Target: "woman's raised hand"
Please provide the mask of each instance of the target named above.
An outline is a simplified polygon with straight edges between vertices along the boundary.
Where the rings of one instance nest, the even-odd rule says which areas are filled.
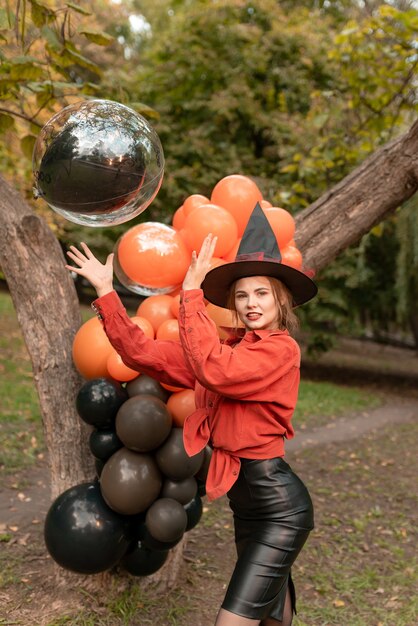
[[[109,254],[105,264],[102,264],[93,254],[89,248],[85,243],[80,243],[82,251],[74,246],[70,246],[70,250],[66,253],[78,267],[67,265],[64,267],[86,278],[92,285],[95,289],[99,297],[105,295],[113,290],[113,260],[114,254]]]
[[[210,233],[205,239],[198,255],[197,255],[195,251],[192,253],[192,257],[190,265],[182,284],[184,290],[199,289],[210,267],[210,263],[212,259],[217,241],[217,237],[215,237]]]

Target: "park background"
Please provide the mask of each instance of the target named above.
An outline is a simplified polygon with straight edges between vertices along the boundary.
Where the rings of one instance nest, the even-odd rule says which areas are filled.
[[[0,145],[2,232],[0,261],[17,309],[18,273],[8,272],[18,249],[6,229],[17,198],[44,223],[63,247],[82,239],[105,256],[123,231],[137,222],[153,220],[169,224],[174,212],[191,193],[208,194],[219,179],[233,173],[253,177],[267,200],[290,211],[296,218],[381,149],[409,131],[416,118],[417,12],[413,3],[350,2],[96,2],[62,3],[26,1],[6,3],[0,9],[1,62]],[[413,625],[418,619],[413,517],[416,513],[415,444],[416,351],[418,338],[418,243],[415,176],[403,203],[387,212],[316,273],[321,296],[301,313],[307,383],[301,390],[301,409],[294,422],[301,432],[339,424],[339,416],[362,415],[370,424],[370,433],[353,447],[350,438],[288,452],[312,488],[317,502],[317,532],[297,575],[301,599],[299,624],[370,624]],[[228,577],[218,555],[232,559],[230,522],[224,502],[208,508],[185,549],[186,558],[173,589],[162,596],[158,586],[143,580],[107,579],[108,598],[99,592],[104,581],[73,581],[57,588],[56,573],[42,543],[42,505],[49,501],[47,462],[51,439],[43,439],[41,412],[32,373],[40,374],[31,352],[31,364],[23,342],[36,330],[36,318],[29,329],[23,310],[16,317],[6,288],[2,297],[2,491],[4,519],[1,532],[3,623],[143,624],[159,622],[165,624],[211,624]],[[166,161],[163,186],[151,206],[131,224],[107,229],[84,229],[65,221],[32,197],[32,149],[39,131],[52,114],[64,106],[85,97],[108,98],[132,106],[151,121],[162,140]],[[13,521],[17,509],[36,500],[41,508],[22,524]],[[39,259],[43,282],[54,292],[54,277]],[[374,422],[371,416],[383,415],[389,406],[389,423]],[[68,470],[65,480],[70,485],[78,477]],[[324,229],[323,239],[332,241],[333,232]],[[43,249],[53,265],[55,251]],[[81,381],[74,376],[69,386],[74,390]],[[402,162],[392,175],[402,177]],[[22,293],[20,307],[30,306]],[[36,491],[36,476],[44,487]],[[92,314],[81,308],[83,319]]]

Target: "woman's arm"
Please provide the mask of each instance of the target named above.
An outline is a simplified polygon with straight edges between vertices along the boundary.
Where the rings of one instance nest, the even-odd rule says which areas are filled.
[[[185,359],[181,344],[176,341],[161,341],[148,338],[136,324],[131,321],[119,297],[113,289],[113,253],[108,256],[105,264],[100,263],[85,243],[81,243],[82,252],[72,245],[67,255],[76,263],[78,267],[66,265],[67,269],[73,271],[89,280],[95,289],[99,297],[92,305],[102,323],[105,331],[111,343],[126,365],[137,371],[150,375],[162,382],[173,385],[190,388],[194,388],[195,380],[193,372]]]

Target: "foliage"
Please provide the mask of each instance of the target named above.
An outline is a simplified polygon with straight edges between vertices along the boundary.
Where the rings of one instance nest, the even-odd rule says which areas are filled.
[[[241,0],[214,2],[201,1],[182,4],[176,10],[164,34],[160,32],[145,52],[137,80],[142,96],[160,112],[162,120],[156,125],[167,155],[167,177],[155,204],[163,215],[171,214],[190,193],[209,194],[214,184],[228,173],[244,173],[256,178],[266,196],[271,200],[280,183],[279,166],[289,158],[300,121],[310,109],[311,90],[327,88],[330,78],[326,62],[326,49],[330,42],[330,24],[325,19],[302,10],[290,15],[285,14],[278,3],[271,0],[259,0],[250,3]],[[307,29],[308,18],[312,27]]]
[[[404,13],[384,4],[375,15],[362,20],[349,22],[337,36],[328,52],[329,63],[334,67],[334,82],[330,90],[316,91],[312,96],[312,105],[306,118],[303,141],[294,144],[293,162],[282,168],[282,172],[287,173],[291,191],[282,199],[288,204],[301,207],[306,206],[323,191],[339,181],[369,154],[401,131],[413,120],[416,109],[416,71],[418,60],[415,44],[415,35],[418,24],[418,13],[415,9]]]
[[[361,20],[349,22],[338,35],[328,53],[329,62],[339,69],[332,90],[313,93],[312,106],[305,120],[304,142],[295,143],[292,162],[282,168],[287,177],[286,192],[281,194],[285,206],[304,207],[345,176],[370,153],[404,129],[414,118],[416,110],[416,69],[418,61],[415,44],[415,35],[418,22],[418,12],[413,9],[403,12],[384,4],[373,15]],[[391,286],[397,283],[397,292],[410,303],[407,282],[413,278],[412,263],[402,264],[408,273],[395,272],[397,255],[405,257],[408,237],[400,237],[396,224],[398,215],[375,228],[357,245],[346,251],[325,271],[321,273],[321,297],[309,308],[308,323],[320,329],[320,343],[326,340],[325,318],[333,331],[348,332],[365,327],[378,333],[396,324],[397,316]],[[411,222],[413,238],[417,237],[416,222]]]

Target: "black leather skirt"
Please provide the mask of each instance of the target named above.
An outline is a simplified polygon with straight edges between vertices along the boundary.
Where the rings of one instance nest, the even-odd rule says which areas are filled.
[[[234,515],[235,537],[238,558],[222,607],[232,613],[252,619],[265,619],[269,616],[281,622],[282,618],[287,588],[289,588],[295,613],[295,593],[291,575],[291,567],[314,526],[312,502],[307,488],[282,458],[263,460],[241,459],[241,469],[238,479],[227,495]]]

